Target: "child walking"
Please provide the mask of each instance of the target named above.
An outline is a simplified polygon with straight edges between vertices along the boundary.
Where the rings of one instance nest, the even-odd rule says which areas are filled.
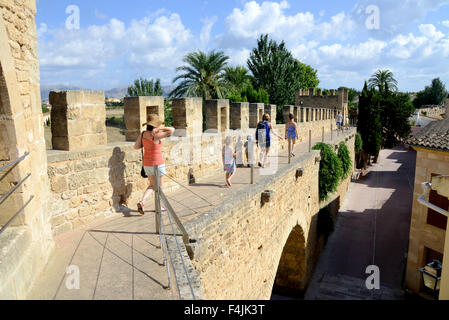
[[[245,150],[247,163],[247,167],[249,168],[256,163],[255,159],[256,153],[255,148],[256,144],[254,140],[253,139],[252,135],[248,135],[247,137],[247,141],[246,141],[244,146]]]
[[[296,142],[299,136],[298,134],[297,127],[297,123],[294,121],[295,119],[294,115],[290,113],[289,117],[290,121],[286,124],[286,139],[291,142],[291,154],[294,158],[296,156],[295,151],[294,153],[295,149]]]
[[[223,149],[223,156],[224,170],[226,173],[226,184],[229,188],[230,187],[232,186],[231,181],[231,179],[234,174],[236,170],[236,154],[234,151],[233,147],[231,146],[232,142],[232,138],[230,137],[226,137],[225,141],[225,145]]]

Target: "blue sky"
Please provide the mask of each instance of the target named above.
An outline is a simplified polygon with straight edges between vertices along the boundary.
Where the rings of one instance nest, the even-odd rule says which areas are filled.
[[[160,78],[163,84],[170,85],[185,54],[198,50],[222,50],[229,56],[231,65],[244,65],[260,33],[267,33],[277,41],[284,40],[295,57],[317,69],[322,88],[335,88],[346,86],[360,89],[366,79],[379,68],[392,70],[399,83],[399,89],[403,91],[419,91],[434,78],[439,77],[449,86],[449,0],[416,0],[398,1],[376,0],[342,1],[284,1],[205,0],[173,1],[169,0],[149,1],[140,0],[118,1],[97,0],[93,1],[38,0],[36,18],[42,85],[64,84],[78,86],[88,89],[106,89],[132,83],[136,77]],[[67,30],[66,21],[71,15],[66,13],[66,8],[71,5],[79,7],[80,29]]]

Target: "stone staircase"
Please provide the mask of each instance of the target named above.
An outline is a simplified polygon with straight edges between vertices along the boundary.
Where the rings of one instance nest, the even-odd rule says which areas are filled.
[[[309,288],[305,298],[307,300],[404,300],[404,294],[402,291],[394,290],[391,286],[381,283],[381,288],[378,290],[367,290],[365,283],[365,279],[360,279],[340,274],[336,275],[324,274],[321,279],[318,280],[317,285],[313,288]]]

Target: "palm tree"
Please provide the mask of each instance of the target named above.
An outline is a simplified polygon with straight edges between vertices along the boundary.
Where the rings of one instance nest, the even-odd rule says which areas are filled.
[[[248,70],[243,66],[237,66],[235,67],[228,67],[224,68],[224,79],[229,86],[233,89],[238,90],[240,90],[245,87],[251,83],[251,78],[249,74],[248,76]]]
[[[176,69],[177,72],[183,72],[174,79],[173,83],[182,80],[179,84],[170,94],[171,97],[192,97],[194,96],[201,97],[205,100],[213,98],[224,98],[226,94],[226,87],[224,79],[224,69],[227,65],[229,57],[220,51],[218,52],[212,51],[207,54],[201,51],[186,54],[183,61],[186,65]]]
[[[149,96],[162,96],[163,94],[163,90],[161,84],[160,79],[157,79],[155,83],[153,80],[149,80],[141,78],[134,81],[134,85],[128,87],[127,94],[128,97]]]
[[[369,90],[373,89],[378,88],[379,92],[382,93],[390,91],[388,90],[396,91],[398,90],[397,85],[398,83],[394,77],[393,73],[389,70],[377,70],[372,76],[369,80],[368,83],[368,88]]]

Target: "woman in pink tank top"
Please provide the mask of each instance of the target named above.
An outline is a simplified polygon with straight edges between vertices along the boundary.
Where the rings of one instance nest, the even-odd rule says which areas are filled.
[[[153,192],[153,187],[155,184],[155,179],[154,166],[157,165],[160,173],[160,186],[163,187],[163,175],[166,175],[165,162],[162,153],[162,139],[169,137],[174,133],[175,129],[171,128],[161,127],[162,123],[157,115],[149,115],[149,121],[142,126],[147,126],[147,130],[140,135],[135,144],[135,149],[144,149],[143,164],[144,168],[149,180],[149,186],[143,196],[141,202],[137,203],[138,210],[141,215],[144,215],[144,204],[146,200]],[[163,206],[162,210],[166,210]]]

